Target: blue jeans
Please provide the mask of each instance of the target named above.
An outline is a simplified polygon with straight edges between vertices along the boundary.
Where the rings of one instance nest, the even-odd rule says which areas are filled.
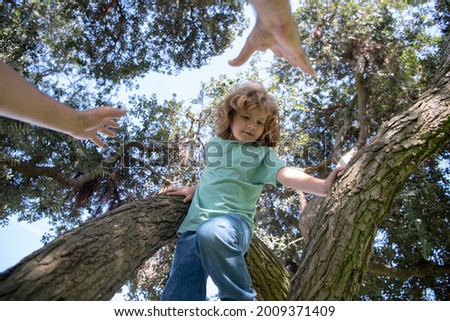
[[[195,232],[186,232],[181,234],[176,247],[169,279],[163,291],[161,300],[168,301],[198,301],[206,299],[206,282],[209,275],[219,290],[219,296],[221,300],[253,300],[257,294],[251,287],[251,282],[245,261],[244,256],[250,244],[252,232],[245,220],[238,215],[230,214],[210,219],[201,224]]]

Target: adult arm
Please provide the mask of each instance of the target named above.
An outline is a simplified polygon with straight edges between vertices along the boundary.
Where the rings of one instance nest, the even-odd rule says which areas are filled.
[[[85,111],[78,111],[73,109],[66,105],[59,102],[42,92],[26,80],[19,74],[5,63],[0,61],[0,116],[7,117],[67,134],[79,139],[87,139],[92,141],[100,147],[107,146],[98,136],[98,132],[113,137],[117,134],[104,126],[117,128],[119,124],[111,119],[115,118],[125,116],[126,111],[115,108],[106,106]]]

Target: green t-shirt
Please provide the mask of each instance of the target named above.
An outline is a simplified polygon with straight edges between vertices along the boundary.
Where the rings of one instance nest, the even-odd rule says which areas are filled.
[[[257,201],[265,184],[280,186],[276,179],[277,172],[285,166],[285,162],[279,159],[274,150],[269,147],[261,147],[254,143],[244,143],[233,140],[224,140],[218,137],[214,137],[205,145],[206,167],[202,175],[186,217],[177,232],[195,231],[201,223],[211,218],[231,213],[241,215],[249,224],[253,231],[254,225],[254,219]]]

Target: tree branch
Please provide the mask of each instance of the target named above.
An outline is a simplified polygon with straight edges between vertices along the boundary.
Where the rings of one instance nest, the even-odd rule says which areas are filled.
[[[350,116],[348,110],[344,110],[344,123],[338,132],[336,136],[334,145],[333,150],[333,161],[338,162],[343,153],[343,143],[346,132],[347,133],[351,126],[351,121]]]
[[[186,215],[189,204],[184,203],[182,197],[177,197],[159,195],[121,206],[103,215],[90,220],[76,228],[60,236],[42,248],[34,252],[13,267],[0,274],[0,300],[110,300],[116,292],[140,267],[143,263],[164,245],[175,240],[177,229]],[[291,276],[287,270],[274,254],[259,240],[254,237],[246,257],[254,288],[258,290],[258,300],[284,300],[289,289]]]
[[[439,276],[450,275],[450,265],[438,265],[432,262],[426,261],[424,260],[411,268],[407,268],[391,267],[373,262],[370,262],[368,269],[368,273],[373,274],[379,276],[385,276],[398,279],[405,280],[411,277],[423,278],[428,279],[434,279]]]
[[[367,91],[365,87],[364,80],[364,57],[359,57],[355,70],[355,83],[357,94],[358,120],[360,130],[358,140],[356,146],[358,149],[365,145],[367,141],[369,130],[368,131],[367,110],[366,111],[367,103]]]
[[[75,187],[80,187],[92,180],[95,179],[96,175],[90,174],[85,174],[76,178],[71,178],[66,175],[62,174],[61,170],[56,167],[42,166],[38,166],[28,163],[14,159],[8,155],[4,154],[2,156],[2,163],[11,169],[31,177],[49,177],[55,180],[59,184],[64,187],[72,188]]]

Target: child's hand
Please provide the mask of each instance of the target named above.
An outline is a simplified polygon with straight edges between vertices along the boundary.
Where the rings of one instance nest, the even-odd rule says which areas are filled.
[[[326,190],[329,191],[332,185],[333,185],[337,178],[339,174],[343,169],[344,171],[345,166],[338,166],[330,173],[325,181]]]
[[[186,203],[192,200],[193,197],[195,193],[197,186],[194,186],[190,187],[172,187],[166,188],[160,191],[160,193],[171,196],[174,195],[184,196],[183,202]]]

